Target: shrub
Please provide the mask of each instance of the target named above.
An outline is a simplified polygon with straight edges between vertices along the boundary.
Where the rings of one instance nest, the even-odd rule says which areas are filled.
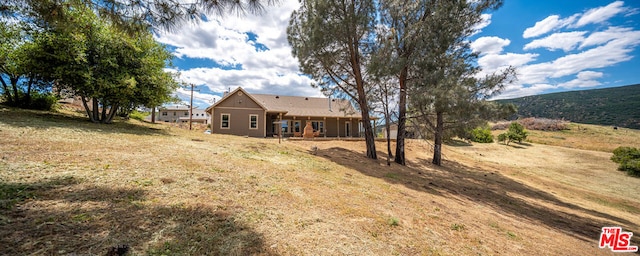
[[[49,93],[32,93],[31,100],[30,104],[26,107],[30,109],[43,110],[54,110],[57,104],[58,100],[57,96],[53,94]]]
[[[130,118],[135,119],[140,121],[144,121],[144,119],[149,113],[144,112],[140,112],[136,110],[133,110],[129,115]]]
[[[497,138],[497,140],[501,142],[505,142],[507,138],[507,134],[505,133],[501,133],[503,134],[499,134]]]
[[[623,171],[632,176],[640,177],[640,149],[636,148],[628,147],[618,147],[613,151],[613,155],[611,158],[612,161],[620,164],[617,170]]]
[[[471,131],[471,141],[481,143],[492,143],[494,140],[494,138],[489,127],[478,127],[472,130]]]
[[[516,141],[520,143],[527,138],[528,133],[525,129],[524,126],[519,123],[515,122],[512,122],[509,127],[507,132],[499,135],[498,140],[507,144],[507,145],[512,141]]]

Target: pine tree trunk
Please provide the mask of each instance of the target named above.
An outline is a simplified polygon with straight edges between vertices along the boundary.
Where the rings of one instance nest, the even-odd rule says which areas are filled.
[[[94,122],[99,122],[99,106],[98,102],[96,98],[92,98],[92,119],[90,119]]]
[[[443,112],[437,112],[436,115],[437,115],[437,119],[436,130],[434,136],[434,152],[433,159],[432,163],[436,165],[441,166],[442,162],[442,144],[444,128]]]
[[[103,99],[103,103],[100,119],[101,123],[106,123],[107,117],[107,109],[108,109],[106,105],[105,106],[105,102]]]
[[[375,140],[373,131],[369,115],[369,109],[366,104],[366,100],[360,102],[361,109],[361,113],[363,117],[363,124],[365,132],[366,152],[367,157],[371,159],[377,159],[377,154],[375,146]],[[361,98],[366,98],[365,94],[362,94]]]
[[[119,104],[114,104],[110,109],[108,114],[106,115],[106,119],[103,119],[103,123],[110,124],[108,123],[112,123],[112,121],[116,114],[118,110],[119,106]],[[106,108],[107,107],[103,108],[106,109]],[[104,114],[104,111],[103,112]]]
[[[90,120],[91,121],[95,123],[97,121],[94,118],[94,116],[92,110],[90,110],[88,103],[85,97],[83,96],[81,96],[81,99],[86,112]]]
[[[155,123],[156,112],[156,108],[154,105],[152,108],[151,118],[151,122],[154,123]]]
[[[21,105],[20,104],[21,100],[19,95],[17,83],[18,83],[19,79],[20,78],[11,76],[10,79],[11,84],[13,89],[14,95],[14,102],[15,106]]]
[[[363,120],[363,124],[365,132],[366,152],[367,157],[371,159],[377,159],[377,153],[375,147],[375,139],[373,130],[371,124],[371,120],[369,114],[369,107],[367,99],[367,94],[365,90],[365,84],[361,68],[361,62],[359,58],[358,43],[359,38],[355,38],[349,37],[350,41],[349,43],[351,59],[350,58],[351,66],[355,79],[358,102]]]
[[[390,126],[389,122],[390,120],[389,115],[390,114],[386,113],[386,122],[385,126],[387,138],[387,149],[388,153],[387,158],[387,165],[390,166],[390,159],[393,158],[391,147]]]
[[[402,71],[400,75],[399,81],[400,85],[399,100],[399,113],[398,124],[396,146],[396,153],[394,161],[399,164],[406,165],[405,152],[405,134],[406,112],[406,99],[407,97],[406,92],[407,88],[406,84],[407,74],[407,68],[405,67]]]

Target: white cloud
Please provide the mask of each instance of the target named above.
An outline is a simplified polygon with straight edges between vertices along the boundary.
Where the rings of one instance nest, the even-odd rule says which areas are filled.
[[[510,44],[510,39],[504,39],[494,36],[489,37],[480,37],[470,44],[471,48],[474,52],[478,52],[482,55],[487,54],[497,54],[503,51],[504,47]]]
[[[576,27],[580,27],[589,24],[594,24],[601,23],[621,13],[625,12],[628,8],[623,7],[624,3],[623,1],[616,1],[603,7],[594,8],[586,11],[575,24]]]
[[[552,51],[554,50],[561,49],[567,52],[575,49],[578,44],[585,40],[584,35],[588,32],[584,31],[576,31],[572,32],[567,32],[555,33],[541,39],[537,39],[525,45],[523,49],[528,50],[539,48],[545,48]]]
[[[180,70],[182,80],[199,85],[206,85],[212,92],[220,94],[227,90],[240,86],[252,93],[266,93],[288,95],[322,96],[320,90],[311,87],[312,80],[307,76],[300,74],[297,60],[292,56],[290,47],[287,40],[286,32],[291,12],[299,7],[299,2],[295,0],[281,1],[277,6],[267,7],[263,15],[233,16],[227,16],[220,18],[214,18],[196,25],[186,26],[174,33],[164,32],[158,34],[157,41],[176,47],[173,54],[180,58],[190,58],[209,59],[223,67],[216,67],[206,66]],[[256,44],[260,44],[269,49],[256,51]],[[254,33],[257,37],[255,42],[250,39],[247,33]],[[240,65],[243,70],[226,70]]]
[[[638,38],[638,34],[640,31],[634,31],[630,28],[616,27],[610,27],[604,31],[595,32],[589,35],[582,43],[578,48],[581,49],[586,47],[595,46],[599,45],[604,44],[612,40],[620,39],[624,40],[624,38]]]
[[[490,14],[481,14],[481,21],[475,25],[473,29],[474,31],[475,32],[471,34],[474,35],[482,32],[482,28],[483,29],[491,24],[491,19],[492,15]]]
[[[538,56],[538,54],[530,53],[521,54],[513,53],[508,53],[504,54],[488,54],[479,58],[478,63],[482,69],[484,74],[495,72],[507,66],[511,66],[518,67],[525,65],[525,64],[535,60]]]
[[[194,88],[193,97],[194,106],[196,106],[200,109],[204,109],[210,105],[215,101],[219,100],[221,98],[220,96],[202,93],[198,91],[198,87]],[[174,94],[175,95],[182,99],[187,99],[182,101],[185,105],[189,105],[189,101],[191,96],[191,92],[190,88],[178,88]]]
[[[523,33],[523,38],[530,38],[539,36],[547,33],[551,31],[565,27],[569,25],[575,21],[577,17],[577,15],[572,16],[561,20],[559,15],[551,15],[546,18],[540,21],[536,22],[534,26],[526,29]]]
[[[566,89],[581,88],[585,88],[597,86],[603,84],[595,79],[602,78],[604,74],[601,72],[588,71],[584,71],[580,72],[576,75],[576,79],[570,80],[570,81],[558,84],[557,87]]]
[[[217,68],[195,68],[187,70],[181,72],[184,80],[191,83],[207,86],[210,90],[217,93],[221,93],[230,89],[233,90],[237,87],[242,87],[251,93],[268,94],[272,94],[277,93],[281,95],[316,96],[322,96],[321,92],[317,89],[310,87],[312,80],[306,76],[295,73],[277,74],[266,70],[249,73],[243,70],[224,70]]]
[[[530,85],[526,86],[520,83],[517,84],[507,85],[502,93],[493,98],[493,100],[515,98],[533,95],[539,94],[547,90],[556,88],[555,86],[550,84],[542,83]]]
[[[481,57],[478,62],[485,71],[509,64],[513,65],[517,68],[518,78],[517,83],[508,85],[503,93],[495,98],[511,98],[542,93],[552,89],[568,89],[593,87],[608,83],[603,81],[608,75],[608,70],[614,66],[632,59],[637,52],[637,48],[640,44],[640,30],[626,26],[636,26],[637,22],[627,19],[619,24],[608,24],[608,21],[615,22],[612,18],[618,16],[630,17],[639,10],[625,7],[623,2],[617,1],[608,5],[590,9],[563,19],[557,15],[552,15],[538,22],[532,27],[526,29],[523,34],[523,38],[532,38],[552,32],[556,32],[541,39],[533,40],[523,46],[523,50],[533,50],[542,48],[550,50],[562,50],[567,54],[549,60],[545,52],[536,52],[538,55],[525,62],[525,55],[512,53],[521,57],[520,65],[506,54],[488,54]],[[489,46],[478,43],[479,47],[483,47],[487,49],[503,49],[500,45]],[[573,31],[578,27],[584,27],[581,31]],[[590,24],[599,24],[599,26],[585,27]],[[536,58],[544,60],[543,62],[535,62]]]
[[[584,26],[590,24],[597,24],[602,23],[619,14],[627,12],[632,14],[638,10],[624,7],[624,1],[615,1],[608,5],[590,9],[582,13],[578,13],[562,20],[559,15],[551,15],[544,19],[535,23],[535,25],[526,29],[523,34],[523,38],[530,38],[539,36],[545,34],[554,30],[566,27],[575,28]]]

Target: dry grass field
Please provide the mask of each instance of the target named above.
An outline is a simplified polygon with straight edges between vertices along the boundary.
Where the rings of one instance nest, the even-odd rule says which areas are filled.
[[[632,130],[601,130],[597,127],[553,133],[533,133],[530,143],[506,145],[498,144],[458,144],[444,146],[444,167],[430,165],[431,151],[428,142],[410,140],[407,146],[408,166],[385,165],[383,142],[378,145],[379,161],[364,158],[364,141],[287,141],[204,134],[159,124],[123,121],[110,125],[93,124],[69,112],[62,114],[4,108],[0,106],[0,255],[104,255],[113,246],[126,245],[132,255],[611,255],[611,250],[597,248],[602,226],[619,226],[636,234],[631,244],[640,246],[640,180],[617,171],[609,152],[619,145],[640,146],[640,132]]]

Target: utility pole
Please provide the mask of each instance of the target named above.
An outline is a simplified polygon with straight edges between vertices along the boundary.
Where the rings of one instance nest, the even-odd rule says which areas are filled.
[[[191,83],[191,84],[188,85],[191,87],[191,93],[189,109],[189,130],[192,130],[192,123],[193,111],[192,113],[193,107],[193,94],[195,85]]]

